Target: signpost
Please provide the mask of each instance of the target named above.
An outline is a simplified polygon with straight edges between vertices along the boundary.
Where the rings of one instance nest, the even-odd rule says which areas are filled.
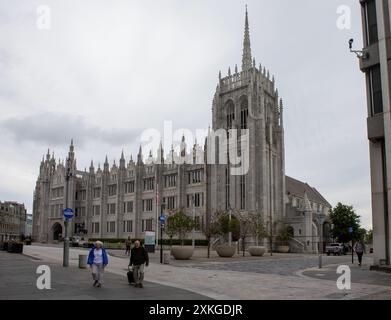
[[[166,205],[162,204],[161,209],[161,214],[159,218],[160,224],[160,263],[163,264],[163,233],[165,225],[166,220],[166,216],[164,214],[164,210],[165,206]]]
[[[64,242],[64,248],[63,261],[63,265],[64,267],[68,267],[69,263],[69,245],[68,230],[68,226],[69,220],[73,218],[74,214],[72,209],[71,208],[67,208],[63,210],[64,220],[65,233]]]
[[[351,236],[351,248],[352,260],[352,264],[354,264],[354,250],[353,248],[354,244],[352,235],[353,233],[353,227],[349,227],[348,230],[348,231]]]

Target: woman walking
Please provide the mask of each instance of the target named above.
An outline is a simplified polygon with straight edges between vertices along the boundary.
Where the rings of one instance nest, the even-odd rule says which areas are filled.
[[[104,269],[108,264],[108,259],[106,251],[103,247],[103,243],[100,241],[96,241],[94,247],[90,250],[87,263],[89,264],[92,269],[92,276],[94,281],[93,286],[96,287],[100,288],[102,284]]]

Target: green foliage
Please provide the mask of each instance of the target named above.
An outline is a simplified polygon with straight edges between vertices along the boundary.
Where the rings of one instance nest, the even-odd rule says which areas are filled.
[[[264,221],[261,215],[256,213],[251,212],[249,215],[250,227],[250,231],[257,243],[262,242],[262,240],[269,237],[269,234],[265,226]]]
[[[184,241],[187,233],[191,231],[195,228],[197,227],[193,219],[186,215],[182,210],[178,210],[174,215],[168,217],[167,221],[167,225],[166,232],[170,237],[177,236],[181,240],[182,246],[184,243]]]
[[[330,218],[334,226],[332,231],[332,235],[337,241],[342,243],[346,243],[352,240],[357,240],[362,239],[363,235],[363,230],[360,225],[360,216],[356,214],[352,206],[348,206],[341,203],[338,203],[336,207],[330,210]],[[353,228],[353,233],[350,235],[349,231],[350,226]]]
[[[231,232],[234,238],[239,238],[240,234],[240,221],[232,217],[230,220],[229,215],[227,212],[219,212],[217,216],[217,235],[219,235],[223,237],[225,237]]]
[[[364,240],[366,244],[372,244],[373,242],[373,230],[368,230],[366,234]]]
[[[291,231],[289,226],[285,225],[279,230],[277,237],[277,241],[281,242],[283,244],[287,244],[292,238],[292,236]]]

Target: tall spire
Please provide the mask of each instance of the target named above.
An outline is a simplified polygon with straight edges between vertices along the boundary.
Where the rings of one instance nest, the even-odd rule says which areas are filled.
[[[246,6],[245,25],[245,29],[243,47],[242,66],[242,70],[245,71],[251,68],[252,66],[251,44],[250,39],[249,26],[248,17],[247,4]]]

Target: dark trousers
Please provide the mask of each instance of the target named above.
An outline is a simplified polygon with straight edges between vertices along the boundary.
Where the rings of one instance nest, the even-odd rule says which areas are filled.
[[[357,252],[358,259],[360,266],[362,262],[363,252]]]
[[[130,253],[130,249],[131,251],[130,246],[126,246],[126,253],[124,254],[126,254]]]

